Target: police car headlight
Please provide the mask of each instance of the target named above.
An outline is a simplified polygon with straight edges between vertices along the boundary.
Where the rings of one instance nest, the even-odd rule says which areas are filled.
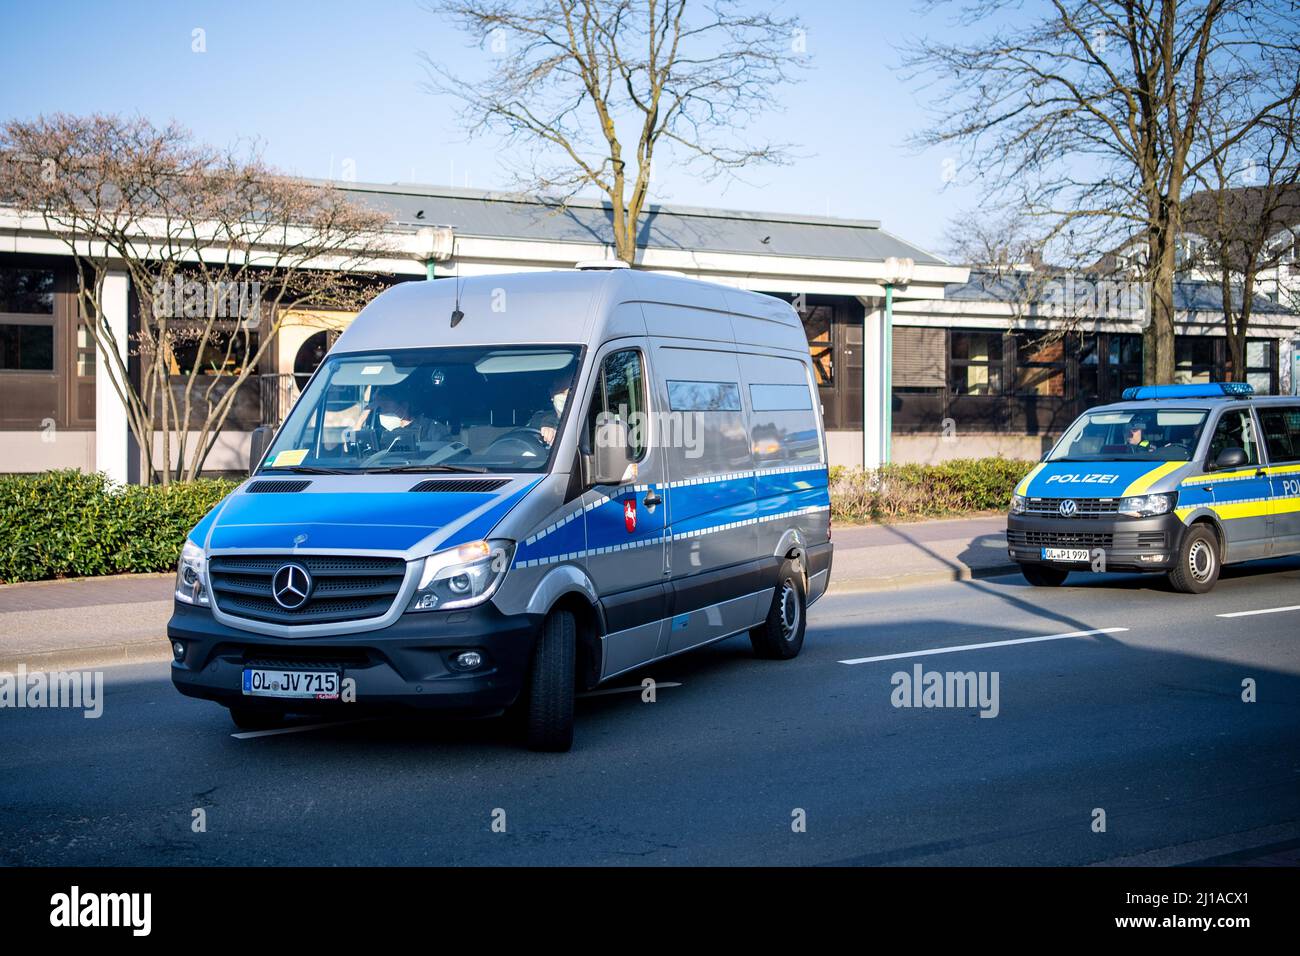
[[[1010,514],[1023,514],[1027,509],[1027,501],[1026,497],[1018,494],[1013,494],[1010,505]]]
[[[210,604],[206,581],[206,561],[203,549],[187,539],[182,549],[178,564],[175,585],[175,598],[180,601],[191,604],[206,606]]]
[[[1126,497],[1121,500],[1119,510],[1120,514],[1133,517],[1147,517],[1165,514],[1173,510],[1176,499],[1176,494],[1155,494],[1153,495]]]
[[[503,540],[484,541],[480,540],[436,553],[425,558],[417,589],[408,606],[407,611],[445,610],[473,606],[488,600],[499,586],[510,566],[515,546],[514,542]]]

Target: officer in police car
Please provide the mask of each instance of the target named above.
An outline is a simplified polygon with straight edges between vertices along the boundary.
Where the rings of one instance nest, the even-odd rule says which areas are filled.
[[[1136,417],[1128,424],[1127,433],[1127,443],[1132,451],[1150,448],[1150,443],[1145,437],[1149,427],[1149,423],[1145,417]]]

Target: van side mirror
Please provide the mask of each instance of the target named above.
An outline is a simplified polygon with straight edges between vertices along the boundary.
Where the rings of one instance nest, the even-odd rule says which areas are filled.
[[[273,437],[274,429],[270,426],[262,425],[255,428],[250,435],[250,441],[248,465],[248,474],[252,474],[260,464]]]
[[[633,465],[633,461],[628,439],[628,429],[624,422],[616,419],[597,423],[595,430],[594,447],[589,458],[587,479],[590,484],[617,484],[624,481]]]
[[[1221,451],[1213,463],[1213,470],[1229,470],[1239,468],[1248,463],[1248,457],[1244,449],[1237,447],[1228,447]]]

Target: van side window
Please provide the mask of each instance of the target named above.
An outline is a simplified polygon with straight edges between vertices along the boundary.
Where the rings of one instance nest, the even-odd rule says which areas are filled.
[[[628,426],[633,460],[639,461],[645,456],[647,436],[646,392],[641,353],[636,348],[611,353],[603,360],[587,419],[586,447],[591,447],[594,442],[595,428],[602,413],[621,421]]]
[[[1233,409],[1224,412],[1220,419],[1210,445],[1208,460],[1213,463],[1224,449],[1236,447],[1245,450],[1248,465],[1255,465],[1259,463],[1258,443],[1249,409]]]
[[[1273,408],[1260,411],[1264,439],[1271,464],[1300,461],[1300,406]]]

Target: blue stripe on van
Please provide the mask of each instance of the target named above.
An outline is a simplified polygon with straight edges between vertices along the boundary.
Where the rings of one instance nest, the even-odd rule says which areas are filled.
[[[654,485],[667,499],[668,512],[672,519],[669,533],[676,536],[721,530],[727,526],[772,519],[829,507],[828,470],[823,464],[741,472]],[[627,486],[608,499],[588,509],[586,522],[581,512],[572,512],[532,535],[517,548],[515,564],[522,565],[570,560],[616,548],[630,548],[659,543],[664,512],[661,507],[652,516],[640,501],[646,491]],[[627,532],[623,516],[624,503],[632,497],[636,497],[638,523],[634,533]]]

